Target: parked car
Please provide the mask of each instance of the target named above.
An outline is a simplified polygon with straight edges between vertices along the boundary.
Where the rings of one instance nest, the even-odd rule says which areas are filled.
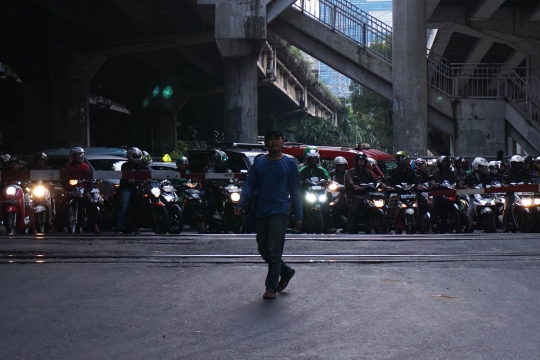
[[[84,147],[85,155],[93,154],[108,155],[115,156],[126,157],[126,149],[118,147]],[[64,148],[48,149],[42,151],[49,156],[54,155],[60,155],[69,156],[71,148]]]

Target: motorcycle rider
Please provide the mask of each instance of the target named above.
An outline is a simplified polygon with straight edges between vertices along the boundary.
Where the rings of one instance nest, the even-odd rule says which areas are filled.
[[[44,152],[40,151],[39,151],[33,154],[33,161],[27,165],[27,169],[32,170],[50,170],[50,167],[47,166],[47,156]]]
[[[535,165],[532,177],[535,183],[540,183],[540,156],[535,159]]]
[[[74,147],[70,149],[70,158],[68,162],[64,166],[65,170],[70,170],[91,171],[89,164],[85,160],[84,155],[85,153],[83,147]],[[93,225],[95,234],[101,234],[97,220],[97,215],[96,213],[97,209],[93,206],[91,197],[90,196],[90,191],[86,191],[85,203],[86,209],[91,218],[94,223]],[[87,185],[89,190],[94,184],[88,183]],[[76,232],[78,234],[80,233],[80,229],[81,228],[77,227]]]
[[[36,234],[37,232],[35,226],[35,220],[33,206],[32,202],[29,195],[26,191],[26,185],[21,185],[22,190],[23,188],[24,198],[25,213],[29,216],[30,225],[29,234]],[[18,157],[14,156],[10,156],[4,170],[16,171],[21,170],[20,163]],[[17,183],[16,181],[11,183]]]
[[[502,185],[507,185],[513,183],[522,183],[526,184],[531,182],[531,178],[530,173],[524,170],[524,158],[519,155],[515,155],[510,158],[510,168],[504,174],[502,180]],[[515,197],[513,192],[508,192],[505,198],[505,202],[503,218],[503,232],[508,233],[510,229],[509,228],[509,221],[512,214],[512,204],[514,203]]]
[[[314,177],[320,179],[325,179],[327,182],[331,180],[330,175],[326,169],[319,165],[320,154],[316,148],[311,148],[304,156],[305,164],[299,171],[301,181],[301,185],[302,193],[304,194],[306,188],[311,185],[305,181]],[[325,209],[323,213],[324,218],[327,219],[328,217],[328,208],[325,203]],[[303,205],[304,205],[303,213],[308,214],[306,207],[308,205],[305,201]],[[334,228],[327,230],[330,232],[335,232]],[[307,221],[303,223],[305,227],[308,223]]]
[[[338,182],[341,185],[345,185],[346,175],[347,174],[346,167],[348,165],[348,161],[343,157],[342,156],[338,156],[333,160],[334,168],[330,173],[331,180]]]
[[[523,169],[532,176],[532,174],[534,170],[534,159],[533,157],[529,155],[524,158],[524,162]]]
[[[1,154],[0,157],[0,170],[4,169],[8,169],[9,162],[10,156],[9,154]]]
[[[313,146],[308,146],[304,149],[303,154],[303,162],[299,165],[299,169],[301,169],[304,167],[308,165],[307,158],[308,157],[306,157],[309,152],[313,150],[317,150],[318,151],[317,147]]]
[[[188,168],[189,162],[187,157],[183,156],[181,156],[176,160],[177,170],[179,172],[182,174],[190,174],[191,172]]]
[[[455,173],[450,167],[450,157],[442,155],[438,158],[437,165],[438,169],[436,169],[432,175],[434,177],[431,181],[431,190],[439,187],[440,183],[444,182],[445,180],[452,184],[455,183],[459,186],[460,182],[459,179]],[[432,203],[431,216],[430,218],[432,226],[436,225],[437,220],[442,210],[443,204],[440,196],[434,196]]]
[[[454,159],[454,164],[455,168],[454,171],[460,183],[463,183],[467,174],[467,170],[464,165],[465,160],[464,158],[460,156],[456,156]]]
[[[358,152],[355,156],[354,160],[355,162],[355,167],[350,169],[347,173],[345,187],[346,185],[346,191],[350,200],[351,204],[347,221],[347,232],[350,234],[357,233],[355,229],[355,224],[356,218],[362,198],[358,195],[355,195],[355,192],[362,190],[362,187],[356,184],[367,183],[371,183],[377,181],[372,172],[366,168],[367,156],[364,152]]]
[[[215,211],[217,202],[219,199],[220,193],[216,187],[216,180],[208,180],[203,183],[206,191],[206,205],[203,211],[203,219],[199,233],[203,234],[206,233],[206,224],[210,222]],[[211,165],[206,172],[207,174],[214,173],[232,173],[232,170],[228,169],[228,158],[225,152],[216,149],[212,154],[209,160]]]
[[[500,162],[498,161],[491,161],[488,163],[489,173],[489,174],[491,182],[500,182],[502,179],[502,175],[500,172]]]
[[[413,184],[417,184],[417,177],[413,169],[409,165],[409,158],[407,152],[403,151],[398,151],[395,156],[397,164],[396,168],[390,170],[389,175],[386,180],[386,184],[392,187],[402,183]],[[398,206],[399,194],[391,188],[389,188],[390,193],[388,205],[387,217],[388,225],[391,227],[396,227],[397,223],[396,218],[399,208]]]
[[[429,182],[429,176],[430,176],[427,170],[427,162],[425,159],[421,158],[417,158],[415,161],[416,175],[419,182],[422,183]]]
[[[489,164],[486,159],[481,157],[476,157],[473,161],[471,165],[472,170],[470,174],[467,175],[464,182],[466,186],[472,189],[479,185],[482,185],[482,188],[486,188],[487,185],[491,183],[491,180],[489,168]],[[471,232],[474,231],[476,225],[473,221],[475,209],[474,208],[474,198],[471,194],[468,198],[469,207],[468,205],[467,215]]]
[[[121,179],[119,189],[120,209],[118,215],[116,227],[116,232],[117,234],[122,232],[126,215],[131,198],[136,194],[136,183],[134,179]],[[142,162],[143,153],[139,148],[135,147],[127,148],[127,157],[128,161],[121,165],[121,171],[137,171],[150,170],[149,166]],[[134,232],[136,234],[140,234],[140,226],[136,224]]]

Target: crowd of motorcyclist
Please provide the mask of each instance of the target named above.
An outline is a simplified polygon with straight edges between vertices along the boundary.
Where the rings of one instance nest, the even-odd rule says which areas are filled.
[[[470,164],[462,157],[441,156],[436,160],[437,168],[433,171],[428,171],[428,163],[424,158],[410,159],[406,151],[398,151],[395,156],[397,166],[389,171],[386,177],[379,177],[372,171],[376,162],[361,151],[354,158],[354,166],[347,171],[348,161],[342,156],[336,157],[333,162],[333,168],[329,171],[322,166],[319,152],[316,147],[307,147],[304,152],[304,163],[300,165],[299,171],[304,193],[310,186],[310,179],[319,179],[341,185],[340,192],[332,214],[328,206],[323,208],[325,227],[325,231],[332,233],[340,227],[342,232],[354,234],[359,232],[355,222],[359,213],[364,212],[364,185],[377,183],[387,199],[385,233],[396,229],[396,218],[399,208],[399,188],[401,184],[414,185],[418,192],[427,192],[438,189],[443,182],[454,184],[457,189],[491,186],[493,184],[506,185],[512,183],[540,183],[540,157],[513,155],[510,159],[508,166],[501,160],[487,162],[485,158],[477,157]],[[221,201],[219,187],[223,185],[223,181],[230,183],[232,179],[222,180],[207,179],[200,183],[201,218],[199,232],[204,234],[213,220],[213,215]],[[119,206],[114,228],[117,233],[122,232],[129,205],[135,195],[136,180],[132,179],[122,179],[117,189],[117,195]],[[150,154],[135,147],[127,149],[127,161],[121,167],[121,171],[142,170],[150,170],[149,165],[152,161]],[[213,148],[209,153],[204,173],[233,173],[228,167],[228,158],[225,152]],[[64,165],[64,169],[90,171],[90,167],[84,156],[84,149],[75,147],[70,150],[69,161]],[[420,230],[424,232],[435,232],[443,203],[439,195],[431,198],[430,227]],[[26,168],[30,170],[49,170],[46,153],[37,152]],[[3,153],[0,157],[0,169],[16,171],[21,168],[19,158]],[[505,199],[505,208],[503,220],[503,231],[508,232],[514,193],[507,193]],[[25,194],[25,208],[30,220],[29,233],[36,233],[30,194]],[[93,220],[93,231],[98,235],[101,231],[90,198],[86,197],[86,209]],[[183,155],[176,161],[177,171],[183,174],[190,174],[188,159]],[[253,231],[253,218],[248,215],[257,207],[253,204],[245,211],[247,216],[246,232]],[[474,231],[473,206],[469,206],[467,213],[470,229]],[[134,233],[140,233],[140,224],[135,224]],[[308,210],[308,205],[304,200],[304,215]],[[180,179],[177,184],[184,183],[187,179]],[[53,208],[55,212],[63,209]]]

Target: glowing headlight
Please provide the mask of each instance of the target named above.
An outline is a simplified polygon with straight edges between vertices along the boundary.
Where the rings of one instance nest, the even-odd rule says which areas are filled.
[[[305,196],[306,201],[311,202],[316,202],[317,198],[314,194],[310,193],[307,193]]]
[[[236,202],[238,202],[240,199],[240,194],[238,192],[234,192],[230,194],[230,197],[231,201]]]
[[[327,199],[326,195],[320,195],[318,198],[319,202],[322,202],[323,203],[327,201]]]
[[[194,188],[198,185],[196,183],[192,182],[187,182],[187,186],[190,188]]]
[[[337,190],[338,186],[336,183],[332,183],[328,185],[328,189],[331,191],[333,191]]]
[[[505,202],[505,198],[502,198],[501,201],[504,205]]]
[[[534,201],[534,205],[540,205],[540,198],[535,198]]]
[[[15,195],[16,191],[16,188],[12,186],[6,188],[6,194],[10,196]]]
[[[522,205],[526,207],[531,206],[533,202],[532,199],[528,198],[525,198],[521,199],[521,201]]]
[[[402,202],[400,206],[403,208],[406,208],[407,206],[407,205],[403,203]]]
[[[385,201],[381,199],[382,200],[374,200],[373,202],[375,207],[380,208],[384,206],[385,205]]]
[[[36,186],[32,191],[33,196],[38,197],[42,197],[44,196],[46,191],[45,187],[41,186]]]
[[[69,185],[74,186],[78,184],[78,180],[69,180]]]
[[[159,197],[161,192],[159,188],[156,187],[151,189],[151,193],[156,197]]]

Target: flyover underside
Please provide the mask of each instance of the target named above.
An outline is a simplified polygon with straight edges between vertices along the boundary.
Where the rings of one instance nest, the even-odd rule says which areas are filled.
[[[292,8],[281,14],[279,18],[269,24],[268,28],[277,35],[306,53],[335,69],[339,69],[340,73],[367,88],[391,101],[393,97],[392,86],[392,66],[365,48],[356,44],[323,24],[299,11]],[[430,89],[428,93],[428,115],[429,125],[451,136],[454,136],[454,116],[450,100]]]
[[[505,106],[506,135],[515,139],[528,154],[540,154],[540,129],[531,122],[527,118],[518,107],[508,101]]]

